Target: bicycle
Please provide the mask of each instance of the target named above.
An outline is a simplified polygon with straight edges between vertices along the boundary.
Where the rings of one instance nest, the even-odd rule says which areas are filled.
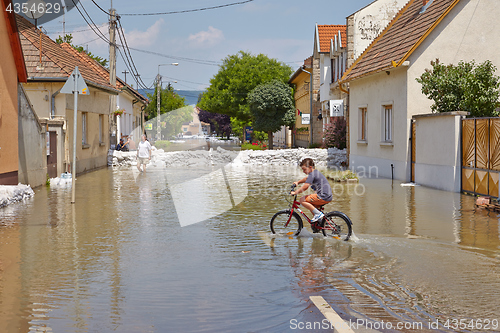
[[[284,196],[290,205],[288,209],[282,210],[274,214],[270,222],[270,227],[273,234],[284,234],[297,236],[301,231],[303,227],[303,222],[301,217],[297,212],[297,211],[309,222],[314,233],[322,232],[324,236],[331,236],[337,239],[341,239],[345,241],[349,240],[352,234],[352,222],[347,215],[339,211],[335,211],[324,213],[324,217],[321,221],[313,222],[307,216],[299,207],[300,203],[297,199],[297,195],[294,196],[293,201],[289,201],[290,194]],[[322,212],[325,210],[323,205],[316,208]],[[291,188],[290,192],[296,188],[295,183]]]

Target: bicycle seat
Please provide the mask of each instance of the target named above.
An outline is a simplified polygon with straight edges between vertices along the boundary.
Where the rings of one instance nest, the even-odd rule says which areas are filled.
[[[313,204],[314,207],[321,211],[325,210],[324,209],[324,205],[326,204],[322,205],[315,205]]]

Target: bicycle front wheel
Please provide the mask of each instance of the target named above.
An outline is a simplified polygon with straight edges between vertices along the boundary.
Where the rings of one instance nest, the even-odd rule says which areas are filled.
[[[275,214],[272,218],[270,222],[270,227],[273,234],[284,235],[298,235],[303,227],[302,220],[299,215],[295,212],[292,213],[288,208],[287,210],[283,210]]]
[[[328,236],[346,241],[351,237],[352,233],[352,223],[348,217],[344,213],[335,211],[325,214],[324,223],[323,227],[322,232],[324,236]]]

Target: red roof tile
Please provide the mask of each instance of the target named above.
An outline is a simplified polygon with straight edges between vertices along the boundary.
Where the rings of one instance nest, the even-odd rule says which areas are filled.
[[[111,91],[118,92],[117,89],[109,84],[109,78],[107,79],[86,61],[82,61],[80,57],[75,57],[74,54],[52,40],[33,26],[30,22],[18,15],[16,17],[25,62],[28,75],[28,79],[44,78],[63,79],[69,77],[77,65],[84,79],[90,84]]]
[[[331,40],[337,36],[338,38],[339,30],[341,34],[342,46],[345,47],[347,42],[346,25],[317,25],[318,31],[319,46],[320,46],[319,52],[326,53],[330,52]]]
[[[432,30],[459,0],[434,0],[424,12],[420,13],[423,6],[422,0],[410,0],[406,6],[405,5],[386,28],[372,43],[348,70],[344,75],[342,81],[346,82],[365,75],[393,68],[392,61],[399,65],[404,61]]]

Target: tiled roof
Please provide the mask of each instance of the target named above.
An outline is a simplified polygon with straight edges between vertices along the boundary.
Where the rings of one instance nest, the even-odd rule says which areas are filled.
[[[340,30],[342,45],[344,48],[347,42],[346,25],[317,25],[319,44],[319,48],[320,46],[319,52],[326,53],[330,52],[331,40],[338,36]]]
[[[342,81],[346,82],[365,75],[382,71],[401,65],[442,19],[460,0],[434,0],[423,13],[420,13],[423,7],[423,0],[410,0],[406,6],[405,5],[386,28],[372,43],[348,70],[343,76]]]
[[[18,15],[16,17],[20,39],[29,80],[38,79],[63,79],[69,77],[77,65],[80,72],[87,83],[111,91],[118,92],[116,88],[112,87],[109,83],[109,77],[105,77],[86,61],[82,61],[82,57],[75,57],[74,53],[67,50],[34,27],[30,22]],[[40,54],[41,56],[41,68],[39,67],[40,63]]]
[[[85,64],[98,75],[108,82],[109,82],[109,70],[104,67],[99,63],[93,59],[86,53],[75,50],[70,44],[66,43],[62,43],[61,47],[76,58],[81,62]],[[148,99],[142,95],[137,91],[117,76],[116,87],[121,90],[126,89],[130,91],[130,92],[145,103]]]

